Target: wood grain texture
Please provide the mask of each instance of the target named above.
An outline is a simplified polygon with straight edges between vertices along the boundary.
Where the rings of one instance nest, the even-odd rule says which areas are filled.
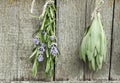
[[[56,80],[82,80],[83,78],[83,65],[79,58],[79,51],[80,43],[83,33],[85,25],[85,0],[57,0],[57,32],[59,48],[61,53],[62,54],[58,56],[58,58],[55,70],[56,70],[55,75]]]
[[[5,1],[4,0],[0,0],[0,81],[6,80],[5,81],[9,80],[13,80],[13,79],[17,78],[17,56],[18,40],[18,33],[19,29],[18,22],[18,11],[15,9],[17,9],[18,5],[17,7],[16,2],[14,3],[10,3],[9,0]],[[17,11],[14,11],[12,10],[16,10]]]
[[[18,81],[14,81],[16,82],[10,82],[13,83],[103,83],[100,81],[101,82],[93,81],[53,81],[49,82],[37,81],[20,81],[22,82]],[[103,82],[106,83],[108,82]]]
[[[86,68],[85,66],[85,80],[97,80],[99,79],[108,80],[109,76],[109,72],[110,60],[110,53],[111,41],[111,37],[112,23],[112,19],[113,11],[112,13],[113,9],[113,0],[104,0],[104,2],[105,2],[103,6],[102,5],[101,14],[102,18],[101,18],[103,25],[103,27],[105,31],[107,39],[107,55],[106,60],[103,64],[103,68],[101,70],[94,72],[90,71],[87,66]],[[87,5],[86,20],[86,25],[87,27],[90,23],[91,15],[93,11],[95,6],[95,1],[97,0],[87,0]]]
[[[97,81],[53,81],[49,82],[37,81],[12,81],[11,83],[120,83],[120,81],[107,81],[99,80]],[[2,82],[2,83],[6,83],[6,82]],[[8,83],[9,83],[11,82],[7,82]]]
[[[108,80],[109,75],[110,57],[111,37],[113,10],[113,2],[114,0],[103,0],[106,2],[105,3],[102,8],[101,15],[102,13],[102,20],[104,28],[106,33],[107,39],[107,48],[108,46],[107,56],[102,69],[96,72],[91,72],[87,67],[79,58],[79,49],[81,40],[86,26],[88,26],[90,23],[91,14],[94,8],[95,2],[95,0],[56,0],[57,2],[57,15],[56,13],[57,19],[57,31],[58,43],[61,54],[56,62],[55,69],[55,80],[60,80],[54,82],[52,81],[47,83],[120,83],[119,81],[105,81],[103,80]],[[39,25],[40,21],[37,19],[33,18],[29,16],[30,12],[30,9],[32,0],[0,0],[0,83],[46,83],[45,81],[44,74],[44,67],[41,63],[40,66],[39,71],[36,78],[34,78],[33,79],[31,70],[32,68],[32,64],[28,59],[30,55],[32,52],[32,35]],[[120,0],[115,0],[115,12],[114,18],[113,35],[112,53],[111,70],[111,76],[110,76],[112,80],[120,80],[120,66],[119,68],[120,62],[120,38],[119,40],[120,34]],[[44,4],[46,0],[36,0],[34,11],[35,16],[36,15],[40,15]],[[78,81],[80,80],[93,80],[91,81]],[[69,81],[64,81],[64,80],[68,80]]]
[[[37,77],[33,78],[32,73],[32,64],[29,59],[30,54],[31,56],[33,44],[32,41],[32,35],[38,27],[37,24],[38,26],[40,22],[38,21],[40,20],[33,18],[33,20],[31,16],[30,18],[30,12],[31,4],[32,0],[20,0],[19,2],[18,0],[19,9],[18,7],[19,13],[19,28],[20,26],[19,31],[19,42],[18,46],[19,44],[18,51],[18,62],[17,60],[18,64],[18,80],[43,80],[44,78],[44,69],[42,64],[40,64],[40,68],[38,68],[38,72]],[[36,2],[34,8],[34,12],[35,12],[34,14],[38,16],[39,15],[41,14],[43,6],[45,2],[44,0],[36,0]]]
[[[114,19],[113,34],[113,44],[112,57],[112,61],[111,64],[112,62],[111,67],[111,80],[120,80],[120,0],[115,0],[115,4]]]
[[[32,52],[32,35],[35,30],[37,26],[35,25],[39,25],[39,20],[37,20],[29,16],[30,12],[30,8],[32,0],[7,0],[9,1],[0,0],[0,28],[0,53],[0,80],[6,80],[4,81],[10,80],[43,80],[44,75],[43,70],[43,66],[40,67],[42,68],[39,68],[38,76],[34,79],[33,79],[31,69],[32,69],[32,65],[28,58]],[[45,1],[43,0],[38,1],[36,0],[35,7],[35,11],[34,9],[35,15],[40,15]]]

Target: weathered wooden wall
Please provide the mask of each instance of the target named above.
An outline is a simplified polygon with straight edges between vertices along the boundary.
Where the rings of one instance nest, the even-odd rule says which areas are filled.
[[[58,59],[57,63],[55,66],[55,70],[54,83],[64,83],[74,83],[78,82],[82,83],[86,81],[85,83],[103,83],[101,82],[107,83],[114,80],[115,83],[120,83],[120,38],[119,40],[120,34],[120,0],[103,0],[106,2],[105,3],[102,8],[101,15],[102,13],[102,20],[104,28],[106,33],[107,39],[107,48],[108,46],[106,62],[104,62],[103,68],[99,71],[95,72],[91,72],[87,67],[85,63],[82,62],[79,58],[79,52],[80,42],[84,32],[86,26],[88,26],[90,22],[91,14],[94,9],[95,4],[95,0],[56,0],[56,4],[57,10],[56,15],[57,31],[56,31],[58,39],[58,43],[61,54]],[[44,71],[43,73],[44,68],[42,64],[39,70],[38,74],[36,78],[33,78],[31,72],[32,65],[28,58],[30,56],[32,47],[32,41],[31,43],[32,35],[33,33],[39,24],[39,20],[34,18],[30,17],[30,9],[32,0],[0,0],[0,81],[5,83],[8,82],[12,81],[12,83],[19,83],[18,81],[22,81],[21,83],[34,83],[36,80],[36,83],[43,83],[45,80],[44,75]],[[36,15],[40,15],[42,11],[43,6],[45,2],[45,0],[36,0],[35,6],[35,10],[34,10]]]

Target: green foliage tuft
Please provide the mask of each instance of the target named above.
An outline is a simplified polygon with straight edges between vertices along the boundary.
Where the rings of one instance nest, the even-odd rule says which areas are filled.
[[[98,12],[95,16],[91,24],[86,30],[83,38],[82,41],[80,48],[80,58],[84,61],[88,63],[90,69],[94,70],[94,71],[102,68],[102,64],[105,59],[106,55],[106,41],[105,32],[104,32],[100,17],[100,13]]]

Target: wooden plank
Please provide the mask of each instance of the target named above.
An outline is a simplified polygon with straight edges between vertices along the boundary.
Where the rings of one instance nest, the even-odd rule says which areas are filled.
[[[107,81],[99,80],[97,81],[53,81],[49,82],[37,81],[13,81],[10,83],[120,83],[120,81]],[[7,82],[2,82],[5,83]],[[8,83],[9,83],[9,82],[8,81]]]
[[[29,56],[31,55],[32,51],[32,44],[33,46],[32,39],[32,34],[34,33],[38,26],[36,25],[39,25],[39,20],[34,18],[32,19],[33,18],[29,16],[30,12],[31,4],[32,0],[20,0],[18,1],[19,9],[18,7],[19,13],[19,22],[20,20],[19,27],[20,27],[19,34],[19,42],[18,57],[18,80],[43,80],[44,78],[44,68],[42,64],[40,64],[40,68],[38,69],[38,73],[36,78],[33,78],[32,73],[32,64],[29,60]],[[43,6],[45,2],[45,0],[36,0],[34,13],[35,12],[34,14],[39,16],[41,14]]]
[[[56,70],[55,75],[56,80],[82,80],[83,78],[83,63],[80,61],[79,56],[79,50],[81,38],[82,38],[85,26],[85,4],[86,0],[57,0],[57,31],[58,41],[59,47],[61,54],[58,58],[55,70]]]
[[[49,82],[37,81],[14,81],[10,83],[98,83],[95,81],[53,81]],[[102,82],[97,82],[100,83]],[[108,82],[103,82],[106,83]]]
[[[85,80],[93,80],[102,79],[106,79],[106,81],[109,77],[109,72],[110,58],[110,54],[111,40],[111,32],[112,28],[111,30],[112,26],[112,19],[113,11],[112,13],[113,7],[113,0],[104,0],[105,3],[104,4],[102,8],[101,14],[102,18],[101,20],[102,20],[103,25],[107,38],[107,55],[106,60],[103,64],[103,68],[100,70],[96,72],[93,72],[88,69],[88,67],[85,67]],[[86,25],[87,27],[90,23],[91,13],[93,12],[95,4],[95,0],[87,0],[87,5],[86,20]]]
[[[18,24],[18,20],[17,15],[18,17],[18,11],[16,9],[17,7],[16,2],[12,3],[11,4],[9,0],[5,1],[4,0],[0,0],[0,79],[1,81],[6,80],[6,81],[9,80],[15,80],[13,79],[17,78],[17,56],[18,40],[18,33],[19,29]],[[16,11],[13,11],[14,10]]]
[[[120,0],[115,0],[115,8],[114,19],[113,34],[113,45],[112,43],[113,47],[112,55],[112,59],[111,64],[112,62],[111,67],[111,80],[120,80]]]

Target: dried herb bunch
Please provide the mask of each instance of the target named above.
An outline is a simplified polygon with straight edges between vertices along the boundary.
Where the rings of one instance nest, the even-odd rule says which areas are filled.
[[[98,9],[98,5],[94,12],[94,17],[93,17],[91,25],[87,28],[84,34],[84,37],[83,37],[80,49],[80,57],[84,62],[88,63],[90,69],[94,70],[94,71],[102,68],[103,61],[105,60],[106,54],[106,38],[105,33],[103,29],[103,25],[102,27],[100,12],[96,10],[98,10]]]
[[[56,57],[57,59],[57,55],[59,55],[59,52],[57,46],[56,39],[57,41],[56,36],[56,28],[55,15],[56,9],[53,1],[47,2],[44,7],[45,7],[42,14],[42,23],[34,35],[33,41],[34,45],[33,52],[31,56],[30,57],[31,61],[32,59],[34,63],[33,64],[32,72],[34,77],[36,76],[38,69],[37,71],[40,62],[43,62],[45,66],[45,75],[48,77],[53,77],[53,73],[55,61],[54,61]]]

